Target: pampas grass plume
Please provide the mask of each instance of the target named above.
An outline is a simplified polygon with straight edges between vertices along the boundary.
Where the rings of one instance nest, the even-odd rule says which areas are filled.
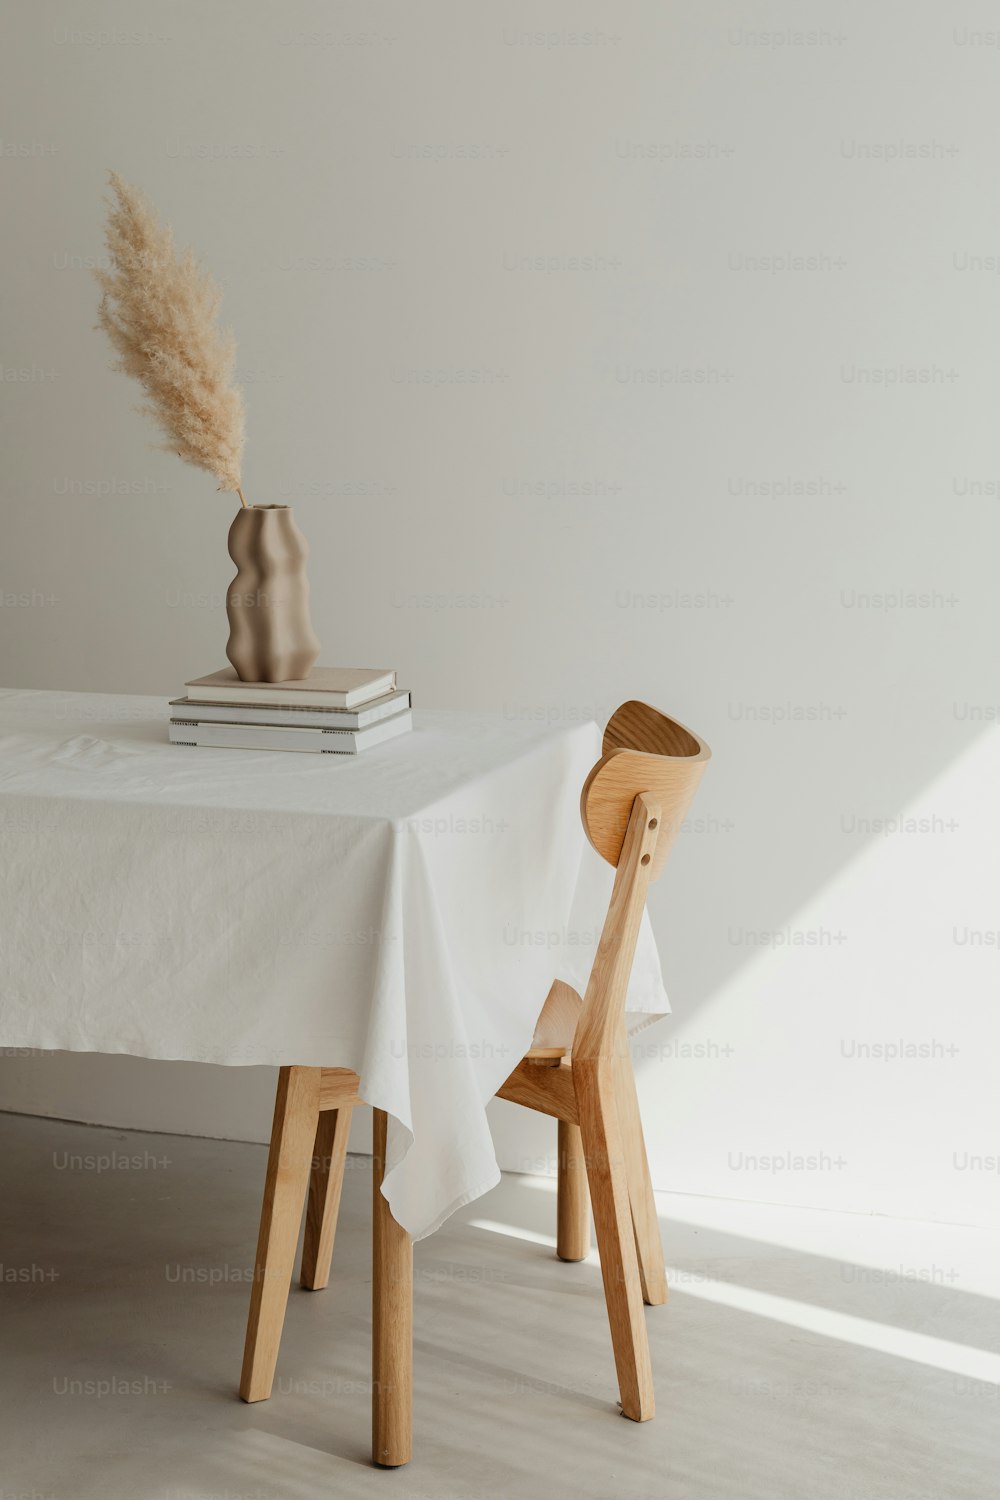
[[[241,485],[241,464],[244,441],[243,391],[234,383],[235,341],[216,321],[222,292],[209,274],[200,268],[192,252],[176,252],[170,227],[161,223],[142,193],[113,172],[106,236],[111,268],[95,271],[102,291],[98,317],[118,356],[115,367],[138,380],[149,399],[139,408],[155,419],[168,440],[162,447],[215,475],[222,490],[236,491],[245,506]]]

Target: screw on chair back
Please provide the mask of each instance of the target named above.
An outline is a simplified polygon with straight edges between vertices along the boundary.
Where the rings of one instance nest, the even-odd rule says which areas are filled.
[[[613,1056],[619,1038],[623,1038],[625,1000],[648,884],[659,877],[712,752],[694,732],[649,705],[633,700],[622,705],[609,720],[603,739],[603,755],[587,777],[581,795],[581,816],[590,843],[617,871],[610,905],[573,1044],[574,1060]]]

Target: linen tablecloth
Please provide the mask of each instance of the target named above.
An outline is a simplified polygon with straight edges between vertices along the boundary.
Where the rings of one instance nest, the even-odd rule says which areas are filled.
[[[336,1065],[357,1071],[363,1099],[390,1114],[385,1194],[398,1221],[418,1239],[500,1178],[484,1107],[531,1043],[535,1021],[554,977],[584,990],[609,899],[613,870],[588,846],[579,817],[579,790],[601,747],[594,723],[555,728],[496,715],[449,711],[416,712],[413,733],[354,757],[191,748],[167,744],[164,701],[142,697],[9,690],[0,693],[0,838],[2,845],[0,1045],[113,1053],[234,1065]],[[630,1025],[668,1010],[655,943],[645,917],[629,995]]]

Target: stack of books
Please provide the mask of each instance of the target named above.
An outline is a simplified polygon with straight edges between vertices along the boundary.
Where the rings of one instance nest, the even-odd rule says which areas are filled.
[[[396,672],[382,670],[315,667],[307,679],[277,683],[247,683],[240,680],[232,667],[185,683],[187,696],[171,701],[170,741],[181,745],[313,752],[324,754],[355,754],[411,730],[412,724],[410,692],[396,688]]]

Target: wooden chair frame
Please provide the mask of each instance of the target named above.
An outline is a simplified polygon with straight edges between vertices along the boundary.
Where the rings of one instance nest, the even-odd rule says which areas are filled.
[[[498,1096],[552,1116],[558,1121],[557,1255],[570,1262],[588,1255],[592,1206],[623,1414],[638,1422],[654,1416],[654,1390],[643,1306],[667,1300],[665,1265],[625,1024],[627,990],[649,884],[659,876],[710,756],[708,746],[684,726],[642,703],[628,702],[614,714],[605,731],[602,757],[584,783],[580,811],[590,843],[617,870],[609,908],[584,998],[559,980],[552,986],[532,1048],[499,1089]],[[307,1206],[300,1282],[317,1291],[328,1283],[352,1109],[360,1103],[358,1075],[347,1069],[286,1066],[280,1069],[239,1394],[248,1402],[266,1399],[271,1392],[303,1206]],[[394,1219],[382,1192],[388,1116],[374,1111],[372,1452],[375,1463],[395,1467],[410,1460],[412,1438],[412,1244]],[[576,1020],[571,1045],[545,1045],[545,1020],[555,1018],[564,1027]]]

